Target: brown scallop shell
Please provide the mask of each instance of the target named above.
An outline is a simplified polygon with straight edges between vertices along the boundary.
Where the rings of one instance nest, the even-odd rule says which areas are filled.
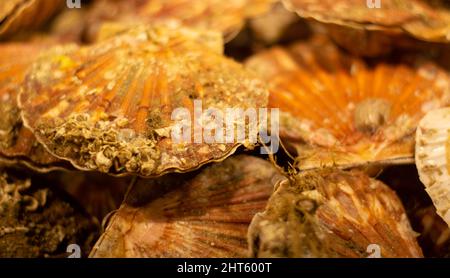
[[[201,100],[204,111],[211,106],[224,112],[226,108],[253,108],[266,107],[268,96],[265,84],[239,64],[221,55],[222,42],[220,34],[165,26],[147,27],[138,27],[89,47],[64,47],[53,50],[36,62],[27,77],[19,100],[25,125],[35,132],[36,137],[55,156],[68,160],[76,167],[82,170],[95,170],[116,175],[137,174],[144,176],[158,176],[168,172],[183,172],[193,170],[208,162],[221,161],[234,152],[243,143],[236,140],[232,143],[218,143],[174,142],[170,133],[179,123],[171,119],[173,110],[179,108],[188,109],[194,120],[194,100]]]
[[[33,61],[49,44],[45,43],[9,43],[0,45],[0,99],[1,103],[0,110],[0,114],[3,115],[0,119],[0,160],[4,160],[7,164],[24,164],[39,171],[48,171],[64,165],[64,163],[47,152],[43,146],[37,142],[32,132],[23,126],[20,116],[20,111],[17,105],[17,96],[20,89],[20,85],[23,81],[26,71]]]
[[[314,19],[322,22],[335,24],[354,28],[370,30],[380,30],[384,32],[397,34],[401,33],[405,33],[418,39],[437,42],[450,42],[450,6],[447,0],[438,0],[434,1],[420,0],[381,0],[381,8],[369,8],[368,1],[362,0],[283,0],[285,6],[290,10],[297,12],[301,17]],[[370,2],[377,2],[374,0]]]
[[[57,175],[52,173],[52,176],[55,176],[55,184],[66,192],[88,213],[96,218],[101,223],[110,213],[119,208],[131,183],[131,178],[127,177],[119,178],[97,173],[83,172],[68,171],[58,173]]]
[[[287,48],[276,47],[260,53],[249,59],[246,63],[247,68],[254,70],[269,82],[270,97],[268,106],[281,109],[280,126],[280,137],[297,149],[299,169],[309,169],[324,166],[337,165],[344,168],[369,164],[413,163],[414,159],[414,134],[419,121],[427,111],[450,104],[450,80],[447,72],[429,60],[414,59],[414,63],[377,61],[369,63],[361,59],[344,54],[325,38],[318,36],[307,42],[299,42]]]
[[[216,30],[223,33],[227,41],[236,35],[243,26],[247,18],[252,18],[268,12],[275,0],[235,0],[231,1],[213,0],[147,0],[141,1],[131,0],[122,0],[116,1],[100,0],[95,2],[88,15],[88,23],[87,30],[88,40],[95,38],[100,25],[104,22],[110,21],[152,23],[156,22],[167,21],[178,22],[186,26],[211,30]]]
[[[290,181],[283,181],[277,185],[275,193],[271,197],[264,213],[260,213],[255,216],[249,229],[249,244],[251,255],[255,257],[330,257],[361,258],[379,254],[371,253],[379,249],[381,257],[422,257],[422,252],[416,241],[416,235],[411,228],[403,207],[395,193],[384,184],[371,178],[359,171],[348,172],[332,169],[325,169],[301,174]]]
[[[2,0],[0,3],[0,39],[4,39],[13,36],[22,31],[28,31],[31,29],[35,29],[43,24],[52,16],[62,8],[66,1],[56,0]]]
[[[254,214],[263,210],[276,182],[283,178],[269,162],[251,156],[239,155],[230,158],[219,164],[215,164],[197,173],[185,174],[182,179],[179,175],[165,176],[158,180],[150,180],[140,179],[133,185],[121,207],[111,219],[106,231],[99,240],[91,253],[90,257],[247,257],[247,245],[246,238],[248,226]]]

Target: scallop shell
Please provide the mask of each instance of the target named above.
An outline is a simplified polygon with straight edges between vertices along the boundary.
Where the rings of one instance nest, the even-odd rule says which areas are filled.
[[[119,36],[108,39],[92,46],[79,48],[73,46],[55,49],[35,63],[28,76],[19,100],[25,125],[35,132],[37,139],[42,143],[57,157],[71,161],[74,166],[82,170],[94,170],[118,175],[137,174],[144,176],[158,176],[168,172],[183,172],[193,170],[209,162],[223,160],[244,143],[236,139],[234,143],[200,143],[196,140],[174,141],[171,132],[180,124],[180,120],[172,120],[173,111],[181,107],[191,115],[190,127],[197,126],[191,121],[199,119],[195,117],[194,100],[200,100],[203,110],[213,107],[221,111],[227,108],[257,108],[267,106],[268,93],[264,83],[256,78],[237,63],[221,55],[221,34],[197,32],[191,29],[179,28],[175,29],[165,26],[155,26],[133,29]],[[214,122],[215,128],[225,128]],[[251,128],[247,135],[255,135]]]
[[[86,212],[95,217],[100,223],[112,212],[118,209],[124,199],[125,194],[131,183],[131,178],[121,178],[111,177],[104,174],[85,172],[68,172],[60,172],[55,181],[58,187],[62,189],[70,195]]]
[[[421,121],[417,130],[416,141],[416,164],[419,172],[420,178],[437,209],[437,213],[444,219],[446,223],[450,226],[450,108],[444,108],[429,112]]]
[[[348,172],[332,169],[310,172],[305,172],[291,181],[282,181],[276,186],[276,190],[270,199],[264,213],[257,214],[252,221],[249,231],[249,247],[252,257],[334,257],[359,258],[377,254],[367,252],[379,249],[381,257],[422,257],[422,252],[416,241],[415,234],[411,228],[403,207],[400,201],[394,192],[381,182],[370,178],[363,173],[358,171]]]
[[[0,99],[1,103],[0,110],[0,114],[4,115],[0,120],[0,158],[6,162],[12,162],[9,164],[21,163],[39,171],[48,171],[64,165],[60,160],[49,154],[41,144],[39,144],[31,131],[23,126],[20,116],[20,111],[17,105],[17,96],[20,89],[20,85],[24,78],[27,69],[33,61],[48,45],[48,42],[39,44],[29,43],[9,43],[0,45]]]
[[[67,243],[76,242],[80,247],[84,255],[92,247],[92,239],[96,237],[98,232],[98,226],[92,219],[77,208],[77,206],[67,200],[67,196],[52,187],[53,185],[41,176],[30,177],[22,172],[14,173],[0,168],[0,258],[67,257],[66,251]]]
[[[34,29],[40,26],[48,20],[52,16],[61,9],[65,2],[60,0],[2,0],[0,3],[0,39],[4,39],[12,36],[21,31],[29,31],[30,29]]]
[[[273,184],[283,178],[269,162],[251,156],[239,155],[230,158],[219,164],[215,164],[201,171],[190,176],[166,176],[158,180],[150,180],[140,179],[134,184],[121,207],[112,218],[105,232],[99,240],[91,253],[90,257],[245,257],[247,253],[246,235],[248,226],[254,214],[263,210],[269,197],[273,190]]]
[[[432,255],[426,257],[446,258],[450,258],[450,229],[448,226],[436,212],[436,209],[432,206],[416,211],[416,217],[419,221],[421,236],[422,245],[425,245],[428,249],[427,251],[424,247],[424,254],[428,253]]]
[[[291,39],[295,29],[295,35],[297,38],[302,35],[306,35],[308,28],[305,26],[300,26],[303,22],[300,23],[300,18],[296,14],[285,9],[281,2],[275,4],[269,12],[255,18],[249,19],[249,26],[256,40],[260,41],[266,44],[274,44],[281,41]]]
[[[216,30],[223,33],[227,41],[234,37],[243,26],[247,18],[252,18],[270,11],[271,5],[277,0],[234,0],[230,1],[214,0],[151,0],[137,1],[123,0],[115,1],[101,0],[95,2],[88,15],[88,37],[95,38],[98,29],[102,22],[110,21],[131,22],[140,22],[151,23],[164,21],[179,22],[186,26],[198,28],[205,28],[209,30]]]
[[[81,9],[75,8],[73,9],[66,9],[56,16],[49,27],[51,36],[57,38],[62,42],[68,42],[81,43],[83,40],[85,25],[87,14],[87,10],[82,8]]]
[[[414,133],[418,123],[425,113],[433,109],[448,105],[450,101],[450,83],[448,73],[431,61],[415,59],[416,64],[402,62],[392,63],[380,61],[370,64],[361,59],[349,56],[341,52],[324,37],[318,36],[307,42],[299,42],[288,48],[276,47],[256,55],[246,62],[247,68],[257,72],[269,82],[269,106],[281,109],[280,126],[280,137],[297,149],[299,166],[302,170],[335,165],[345,168],[367,164],[387,164],[412,163],[414,156]]]
[[[384,32],[395,33],[405,33],[418,39],[437,42],[450,42],[450,7],[447,0],[428,1],[424,0],[381,0],[381,8],[369,8],[368,1],[358,0],[283,0],[284,3],[288,10],[296,11],[301,17],[314,19],[322,22],[335,24],[354,28],[370,30],[380,30]],[[374,0],[370,2],[378,2]]]

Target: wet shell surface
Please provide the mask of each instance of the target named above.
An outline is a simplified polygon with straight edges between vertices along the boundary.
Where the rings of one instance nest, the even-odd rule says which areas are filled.
[[[222,42],[220,34],[213,32],[206,33],[190,29],[155,26],[151,27],[138,27],[89,47],[60,47],[53,50],[34,64],[27,77],[19,99],[25,125],[33,130],[38,140],[46,146],[50,152],[60,158],[70,160],[75,167],[84,170],[95,170],[116,175],[135,174],[146,176],[158,176],[167,172],[183,172],[195,169],[208,162],[223,160],[244,143],[237,140],[233,143],[205,143],[198,128],[199,117],[203,119],[202,127],[224,129],[223,123],[204,118],[201,114],[209,108],[215,108],[224,113],[226,108],[253,108],[266,107],[268,96],[265,84],[237,63],[222,56]],[[173,140],[173,133],[182,129],[189,135],[182,140]],[[174,109],[182,109],[184,117],[179,114],[172,119]],[[249,127],[248,138],[259,131]],[[246,127],[246,123],[237,119],[236,124],[240,123]],[[200,116],[195,114],[200,109]]]
[[[438,0],[434,1],[420,0],[372,0],[370,1],[360,0],[285,0],[283,2],[288,10],[297,12],[301,17],[314,19],[322,22],[335,24],[355,28],[370,30],[380,30],[390,33],[405,33],[421,40],[439,42],[450,42],[450,3],[446,0]],[[376,8],[376,2],[380,3],[380,7]]]
[[[382,183],[370,178],[363,173],[358,171],[346,172],[338,170],[326,169],[320,171],[308,172],[302,174],[291,181],[282,181],[276,187],[275,193],[271,196],[265,211],[256,215],[252,221],[249,231],[249,244],[250,252],[253,257],[332,257],[359,258],[372,256],[385,257],[422,257],[422,252],[416,241],[416,235],[410,226],[402,204],[394,192]]]
[[[97,257],[247,257],[247,245],[246,238],[248,225],[255,214],[263,210],[276,182],[283,178],[269,162],[258,158],[240,155],[230,158],[219,164],[215,164],[190,176],[165,176],[158,180],[150,180],[140,179],[131,189],[121,207],[111,219],[107,229],[95,246],[90,256]]]
[[[446,222],[450,227],[450,108],[444,108],[429,112],[421,121],[417,130],[416,141],[416,163],[422,183],[424,184],[428,193],[433,201],[438,213]]]
[[[376,163],[383,164],[413,163],[414,159],[414,134],[418,123],[425,113],[431,110],[448,105],[450,101],[450,82],[448,73],[430,60],[415,59],[415,64],[400,61],[394,64],[382,61],[372,63],[344,54],[325,38],[318,36],[309,41],[297,43],[287,48],[276,47],[252,56],[246,63],[247,68],[255,71],[269,83],[270,97],[268,106],[281,109],[280,124],[280,135],[283,140],[297,150],[299,169],[309,169],[325,166],[349,167]]]
[[[40,26],[44,23],[60,9],[66,1],[56,0],[2,0],[0,3],[0,39],[4,39],[14,35],[21,31],[28,31],[32,28],[36,28]]]
[[[21,163],[40,171],[47,171],[64,164],[60,160],[49,154],[41,144],[39,144],[31,131],[23,126],[20,116],[20,111],[17,105],[17,96],[24,78],[26,71],[36,57],[48,46],[46,42],[37,44],[31,43],[7,43],[0,45],[0,115],[4,115],[0,118],[0,160],[13,163]]]
[[[147,0],[141,1],[131,0],[123,0],[115,1],[101,0],[95,2],[88,15],[89,26],[87,32],[89,38],[95,38],[99,26],[104,22],[110,21],[131,22],[140,22],[151,23],[164,21],[177,22],[187,26],[198,28],[204,28],[210,30],[216,30],[223,33],[226,39],[229,40],[235,36],[243,26],[247,18],[252,18],[265,13],[269,11],[275,0],[233,0],[229,1],[215,0]]]

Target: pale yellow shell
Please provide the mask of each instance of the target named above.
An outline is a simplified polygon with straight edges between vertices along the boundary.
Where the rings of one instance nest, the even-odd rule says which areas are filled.
[[[436,207],[438,213],[450,226],[450,107],[429,112],[421,121],[417,130],[416,139],[416,164],[419,172],[420,178],[426,187],[426,189]]]

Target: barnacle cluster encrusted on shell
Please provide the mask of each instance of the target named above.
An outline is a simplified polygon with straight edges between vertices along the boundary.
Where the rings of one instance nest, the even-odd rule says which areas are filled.
[[[17,178],[15,174],[8,173],[5,169],[1,169],[0,180],[0,257],[39,257],[60,256],[66,252],[66,247],[63,243],[73,241],[78,243],[84,248],[89,248],[98,226],[88,216],[77,210],[68,202],[54,191],[40,181],[28,178],[24,179]]]
[[[63,146],[57,153],[60,156],[65,157],[70,156],[72,152],[75,152],[77,161],[87,169],[92,170],[96,169],[102,172],[109,172],[112,167],[117,172],[127,171],[132,173],[139,172],[145,175],[150,174],[153,169],[157,167],[156,162],[161,160],[161,155],[156,148],[156,140],[149,139],[136,136],[133,130],[127,129],[128,120],[124,118],[118,118],[111,122],[104,118],[92,120],[88,114],[81,114],[79,115],[74,115],[59,124],[54,128],[48,128],[44,126],[38,126],[38,130],[47,138],[53,142],[57,146]]]
[[[276,186],[276,190],[270,199],[265,211],[255,216],[249,229],[249,249],[252,257],[368,257],[368,246],[377,245],[381,252],[381,257],[422,257],[422,253],[416,241],[416,235],[411,228],[402,204],[394,192],[382,183],[370,178],[360,171],[346,172],[333,169],[326,169],[301,174],[290,181],[283,181]]]
[[[421,180],[426,187],[426,189],[434,203],[438,213],[446,222],[450,227],[450,108],[444,108],[429,112],[421,121],[417,130],[416,141],[416,162]]]
[[[259,80],[237,63],[222,56],[222,39],[216,33],[158,25],[150,27],[139,26],[88,47],[78,47],[72,46],[53,50],[39,59],[30,70],[19,98],[25,125],[34,131],[39,141],[44,144],[51,153],[60,158],[69,160],[80,169],[100,171],[115,174],[135,173],[144,176],[157,176],[169,171],[186,171],[194,169],[210,161],[221,160],[233,152],[242,143],[237,141],[230,143],[219,142],[197,144],[191,141],[173,142],[171,132],[178,123],[171,115],[176,108],[185,108],[194,119],[188,119],[188,124],[195,125],[195,102],[200,101],[203,109],[214,108],[224,111],[228,108],[238,107],[242,109],[265,107],[268,93],[263,82]],[[248,127],[245,119],[236,119],[238,123]],[[219,122],[217,128],[223,129]]]

